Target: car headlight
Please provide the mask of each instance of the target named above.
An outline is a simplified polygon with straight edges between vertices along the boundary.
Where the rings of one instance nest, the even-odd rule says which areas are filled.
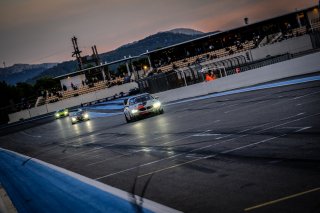
[[[162,105],[161,104],[160,102],[157,102],[153,103],[153,105],[154,108],[158,108]]]
[[[73,117],[70,119],[74,122],[78,120],[74,117]]]
[[[133,114],[137,113],[139,111],[136,109],[132,109],[131,112]]]
[[[68,110],[65,110],[64,113],[66,116],[68,114]]]
[[[88,113],[85,113],[84,116],[85,119],[89,118],[89,117]]]
[[[59,113],[56,113],[55,116],[58,117],[60,116]]]

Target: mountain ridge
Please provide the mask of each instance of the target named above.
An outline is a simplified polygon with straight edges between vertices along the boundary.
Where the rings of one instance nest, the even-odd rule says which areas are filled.
[[[31,78],[32,78],[53,67],[57,65],[57,63],[44,63],[42,64],[15,64],[12,66],[5,68],[0,68],[0,81],[4,81],[8,84],[12,84],[13,85],[19,82],[24,82]]]
[[[129,56],[136,56],[142,54],[146,52],[155,50],[190,40],[194,39],[210,34],[218,32],[218,31],[206,33],[197,30],[186,28],[178,28],[156,33],[145,37],[145,38],[125,44],[113,50],[103,53],[98,54],[103,62],[110,62],[122,59]],[[11,77],[9,81],[8,78],[4,78],[2,74],[3,69],[11,69],[9,68],[0,68],[0,80],[7,79],[10,84],[15,83],[19,80],[23,80],[28,83],[35,83],[36,80],[42,77],[55,77],[76,71],[77,69],[77,65],[75,60],[71,61],[66,61],[59,63],[45,63],[43,67],[50,64],[52,66],[47,66],[47,69],[41,70],[37,69],[37,65],[30,65],[31,67],[34,66],[35,70],[31,72],[27,75],[28,71],[24,70],[25,71],[18,71],[22,74],[16,76],[17,80],[14,81]],[[26,77],[22,77],[24,72],[26,73]],[[17,66],[16,64],[11,67]],[[32,75],[29,74],[33,73]]]

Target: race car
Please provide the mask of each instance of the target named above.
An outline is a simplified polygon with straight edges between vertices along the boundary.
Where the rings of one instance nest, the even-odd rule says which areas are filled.
[[[54,115],[56,119],[63,117],[69,116],[69,112],[68,109],[63,109],[56,111]]]
[[[90,118],[88,112],[84,110],[80,110],[78,111],[73,113],[71,117],[71,121],[72,125],[78,122],[85,121],[89,120]]]
[[[136,95],[124,100],[124,115],[127,123],[131,122],[146,116],[165,113],[164,112],[163,107],[161,103],[158,99],[147,93],[142,93],[144,94]]]

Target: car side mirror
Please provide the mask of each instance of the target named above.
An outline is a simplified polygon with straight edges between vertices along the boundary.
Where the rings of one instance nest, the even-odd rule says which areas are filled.
[[[123,104],[126,106],[128,103],[128,99],[124,99]]]

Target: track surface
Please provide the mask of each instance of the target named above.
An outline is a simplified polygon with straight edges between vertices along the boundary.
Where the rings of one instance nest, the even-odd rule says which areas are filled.
[[[93,119],[87,122],[71,125],[69,118],[54,120],[48,119],[33,125],[28,124],[1,131],[0,146],[48,162],[110,185],[185,212],[320,212],[320,81],[232,95],[172,105],[165,107],[165,114],[126,124],[123,116],[116,116]]]

